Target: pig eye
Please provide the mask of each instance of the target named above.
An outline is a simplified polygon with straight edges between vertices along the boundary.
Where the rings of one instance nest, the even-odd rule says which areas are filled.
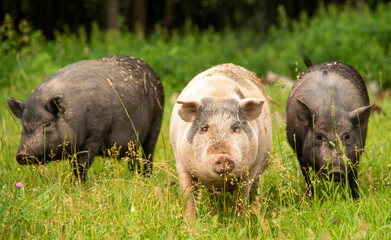
[[[239,127],[241,126],[233,125],[231,128],[233,132],[238,133],[239,133],[241,128]]]
[[[321,134],[316,134],[315,137],[317,141],[323,141],[324,139],[323,135]]]
[[[349,142],[351,139],[350,135],[348,133],[347,136],[346,134],[344,138],[345,142]]]
[[[43,124],[43,128],[46,129],[50,127],[51,125],[52,124],[48,122]]]
[[[204,133],[208,131],[209,126],[207,125],[205,126],[203,126],[200,130],[201,133]]]

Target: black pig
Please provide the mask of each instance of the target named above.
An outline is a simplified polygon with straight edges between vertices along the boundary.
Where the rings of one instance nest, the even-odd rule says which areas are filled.
[[[352,67],[346,64],[337,62],[326,62],[313,67],[309,58],[304,58],[308,70],[300,76],[292,88],[288,98],[286,111],[287,117],[286,131],[288,140],[291,146],[295,151],[307,184],[312,191],[311,181],[309,175],[309,167],[313,168],[318,172],[328,175],[336,181],[341,181],[347,175],[353,199],[358,199],[357,171],[360,154],[364,148],[370,111],[374,104],[369,104],[368,92],[364,81],[358,72]]]
[[[43,164],[50,161],[63,159],[65,154],[77,154],[77,160],[73,161],[73,165],[75,177],[84,181],[88,169],[96,155],[103,155],[105,150],[115,145],[120,148],[120,157],[124,156],[129,142],[134,141],[137,145],[141,145],[148,163],[144,163],[144,173],[152,173],[152,158],[155,145],[160,130],[163,112],[164,98],[163,88],[157,74],[144,62],[134,57],[118,56],[113,56],[106,58],[95,60],[80,61],[65,67],[49,77],[37,87],[27,102],[8,98],[8,105],[13,114],[22,120],[23,130],[21,134],[21,142],[16,157],[19,164]]]

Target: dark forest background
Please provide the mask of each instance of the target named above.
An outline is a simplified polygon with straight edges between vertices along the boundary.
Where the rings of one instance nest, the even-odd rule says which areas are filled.
[[[46,39],[53,39],[55,31],[65,32],[63,31],[77,32],[80,26],[84,26],[89,34],[93,23],[98,23],[99,27],[104,30],[111,29],[128,30],[146,35],[151,32],[158,26],[169,33],[173,29],[182,29],[188,21],[202,30],[212,27],[216,32],[229,28],[236,31],[244,29],[250,29],[259,33],[261,37],[265,34],[270,26],[277,23],[278,13],[278,7],[283,6],[289,19],[297,19],[303,11],[310,17],[314,14],[319,7],[334,4],[341,6],[350,5],[354,8],[359,9],[365,5],[374,10],[379,2],[389,2],[389,0],[325,0],[321,1],[307,0],[244,0],[240,1],[232,0],[68,0],[64,1],[52,0],[2,0],[0,6],[0,26],[6,14],[10,14],[16,27],[23,18],[28,21],[34,30],[41,30]]]

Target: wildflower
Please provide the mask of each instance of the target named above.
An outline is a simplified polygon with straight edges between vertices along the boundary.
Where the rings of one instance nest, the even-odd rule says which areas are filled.
[[[21,189],[25,187],[24,186],[22,182],[18,182],[17,181],[16,186]]]
[[[330,219],[330,223],[331,221],[335,226],[337,223],[337,221],[335,217],[333,217]]]

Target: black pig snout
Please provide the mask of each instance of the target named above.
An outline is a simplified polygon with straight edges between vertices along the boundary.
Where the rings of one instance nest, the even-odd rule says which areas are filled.
[[[340,169],[336,168],[337,169],[334,169],[330,171],[329,172],[329,178],[334,180],[335,181],[339,182],[340,181],[344,179],[345,179],[345,175],[346,175],[345,171],[344,171]]]
[[[16,153],[16,158],[17,162],[21,165],[25,165],[35,163],[37,163],[37,159],[32,155],[31,155],[24,151],[23,151]]]

